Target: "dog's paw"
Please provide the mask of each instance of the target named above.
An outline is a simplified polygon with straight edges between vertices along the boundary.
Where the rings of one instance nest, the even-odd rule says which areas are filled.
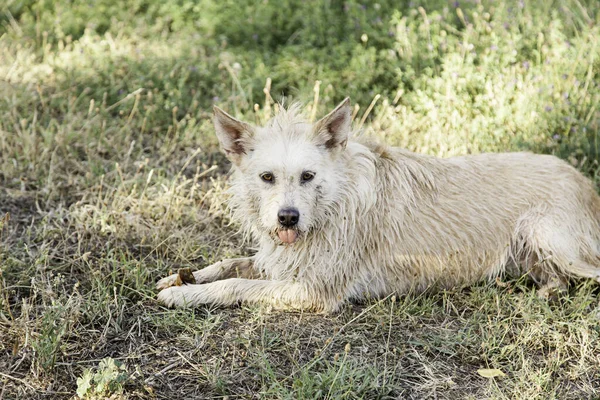
[[[171,287],[176,286],[177,278],[178,278],[178,274],[174,274],[169,276],[168,276],[159,280],[156,284],[156,289],[161,290]]]
[[[175,286],[169,287],[159,292],[157,296],[157,301],[168,307],[194,307],[202,304],[206,304],[212,301],[206,288],[206,285],[191,285]]]
[[[191,302],[191,298],[188,293],[187,286],[171,286],[164,289],[158,293],[157,298],[158,302],[168,307],[183,307],[193,305],[189,302]]]

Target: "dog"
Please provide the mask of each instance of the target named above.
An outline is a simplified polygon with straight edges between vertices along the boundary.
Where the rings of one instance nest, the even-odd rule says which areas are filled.
[[[573,277],[600,279],[600,199],[591,181],[570,165],[554,156],[525,153],[481,154],[447,158],[438,158],[384,145],[352,133],[350,104],[347,98],[330,113],[313,125],[304,120],[297,105],[282,110],[262,128],[238,120],[215,106],[213,120],[220,147],[232,164],[230,209],[233,217],[259,245],[255,256],[218,262],[194,273],[196,284],[175,286],[177,275],[168,276],[157,283],[159,301],[168,306],[195,306],[203,304],[226,306],[242,303],[266,303],[277,309],[290,309],[329,313],[336,312],[347,302],[422,291],[430,287],[445,288],[459,287],[509,274],[530,274],[543,292],[561,288]]]

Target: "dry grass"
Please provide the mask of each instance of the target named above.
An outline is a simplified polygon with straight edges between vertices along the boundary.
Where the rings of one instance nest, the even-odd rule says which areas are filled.
[[[524,277],[461,289],[390,298],[347,307],[337,316],[274,312],[265,308],[168,310],[155,303],[154,282],[182,265],[198,269],[222,258],[252,253],[251,244],[242,242],[225,209],[228,164],[218,151],[209,118],[213,99],[251,120],[262,121],[276,108],[269,94],[258,99],[240,49],[227,48],[184,33],[129,29],[124,19],[102,35],[89,31],[77,39],[36,32],[35,18],[0,19],[0,275],[0,398],[73,398],[78,388],[89,398],[213,398],[217,397],[312,398],[595,398],[600,396],[600,309],[597,286],[587,282],[574,282],[569,293],[552,303],[537,298],[535,287]],[[521,29],[545,29],[545,39],[534,36],[532,48],[540,54],[526,67],[516,59],[504,65],[495,59],[480,60],[460,49],[467,37],[477,46],[492,43],[503,54],[529,46],[515,29],[493,36],[483,22],[507,12],[504,6],[471,14],[453,32],[444,11],[424,13],[416,7],[403,19],[397,15],[397,51],[441,62],[411,73],[412,88],[401,75],[398,89],[382,95],[367,116],[368,101],[356,113],[368,132],[420,151],[441,154],[531,148],[565,156],[590,176],[597,176],[598,122],[598,7],[574,1],[572,13],[546,21],[534,12],[520,15]],[[311,83],[294,94],[309,105],[308,115],[323,111],[350,91],[357,73],[370,73],[368,64],[342,76],[336,90],[324,79],[316,97]],[[481,368],[500,369],[506,376],[487,379],[476,372]],[[288,57],[273,67],[285,79],[284,68],[301,68]],[[446,50],[434,54],[421,43],[427,37]],[[562,35],[571,43],[563,48]],[[269,70],[264,64],[257,75]]]

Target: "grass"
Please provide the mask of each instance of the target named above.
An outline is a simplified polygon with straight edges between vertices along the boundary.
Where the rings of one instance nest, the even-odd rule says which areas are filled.
[[[154,282],[184,265],[199,269],[221,258],[251,254],[251,244],[242,242],[225,206],[228,164],[218,149],[210,121],[211,105],[216,104],[249,121],[262,122],[272,114],[281,95],[307,105],[307,115],[320,115],[349,94],[355,102],[355,123],[388,143],[442,156],[490,151],[526,150],[557,154],[599,183],[600,7],[596,1],[431,1],[360,3],[355,1],[201,2],[135,0],[127,8],[115,0],[82,1],[10,0],[0,7],[0,336],[0,398],[148,398],[262,397],[267,398],[595,398],[600,396],[600,333],[598,288],[590,282],[574,282],[569,293],[552,303],[538,298],[535,287],[523,276],[456,290],[395,297],[347,307],[336,316],[273,312],[265,308],[168,310],[155,303]],[[479,369],[499,369],[505,376],[486,379]]]

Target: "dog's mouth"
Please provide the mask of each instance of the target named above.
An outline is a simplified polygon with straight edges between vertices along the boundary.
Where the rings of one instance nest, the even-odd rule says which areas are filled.
[[[299,233],[296,229],[280,228],[276,231],[277,236],[282,243],[285,244],[289,245],[294,243],[298,240],[299,234]]]

